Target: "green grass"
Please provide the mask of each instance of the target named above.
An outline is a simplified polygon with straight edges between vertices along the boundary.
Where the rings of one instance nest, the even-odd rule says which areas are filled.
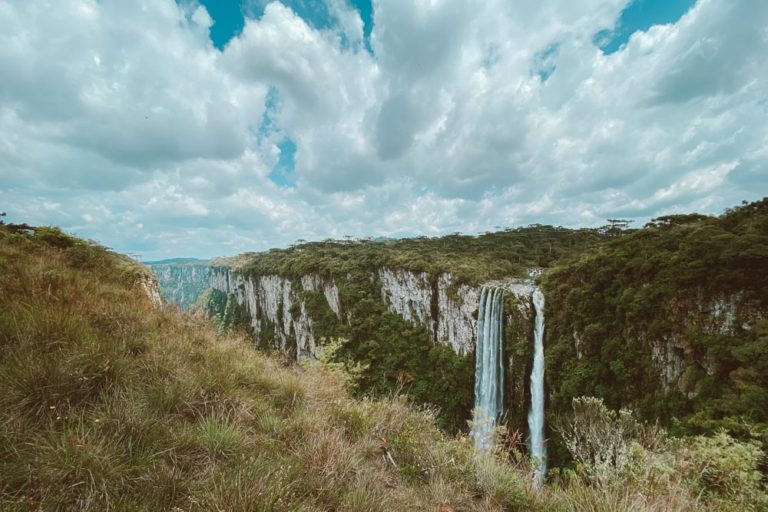
[[[412,406],[404,396],[360,400],[350,397],[347,378],[337,366],[291,366],[260,353],[245,336],[222,332],[206,322],[152,305],[141,284],[151,278],[145,269],[129,259],[48,228],[27,232],[0,225],[0,456],[0,510],[235,511],[382,511],[405,510],[464,511],[568,510],[707,510],[708,505],[682,487],[671,487],[681,505],[665,508],[674,493],[651,495],[632,489],[600,489],[572,478],[539,490],[533,487],[525,463],[511,464],[503,451],[485,457],[476,454],[466,436],[449,437],[435,426],[434,412]]]

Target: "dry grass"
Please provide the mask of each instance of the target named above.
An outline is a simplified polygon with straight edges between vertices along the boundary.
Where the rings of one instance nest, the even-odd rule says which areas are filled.
[[[472,451],[464,440],[447,439],[435,426],[432,413],[413,409],[403,398],[380,401],[356,401],[349,397],[342,374],[319,367],[286,367],[256,351],[244,337],[222,335],[202,321],[153,307],[138,284],[147,277],[144,269],[123,257],[47,229],[38,235],[14,233],[0,226],[0,289],[4,304],[0,316],[0,510],[432,510],[512,510],[513,502],[525,503],[524,494],[515,497],[476,485]],[[387,449],[396,466],[383,455]]]
[[[542,489],[533,489],[527,471],[502,462],[500,457],[477,455],[465,437],[449,438],[435,427],[434,413],[411,406],[401,396],[385,400],[353,400],[347,392],[344,375],[324,366],[288,367],[257,352],[246,338],[222,333],[201,321],[153,306],[138,283],[147,278],[146,271],[128,259],[49,230],[37,235],[14,233],[0,225],[0,422],[0,510],[260,511],[398,511],[631,510],[646,511],[702,509],[688,495],[639,496],[628,490],[606,491],[574,484]]]

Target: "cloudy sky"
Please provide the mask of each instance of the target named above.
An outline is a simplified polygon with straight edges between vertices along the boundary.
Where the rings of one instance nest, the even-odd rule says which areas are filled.
[[[671,212],[721,213],[726,207],[768,195],[768,1],[762,0],[417,0],[121,0],[0,0],[0,207],[11,221],[56,225],[119,250],[151,259],[176,256],[210,257],[287,245],[298,239],[471,233],[533,223],[596,227],[610,217],[645,219]]]

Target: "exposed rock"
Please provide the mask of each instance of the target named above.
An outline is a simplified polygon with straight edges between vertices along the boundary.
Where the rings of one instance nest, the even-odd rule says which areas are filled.
[[[479,305],[480,289],[461,284],[453,294],[449,293],[453,285],[453,276],[447,272],[438,276],[438,301],[437,340],[441,343],[450,345],[457,354],[465,355],[473,351],[476,338],[477,321],[474,315]]]
[[[675,336],[667,336],[651,343],[651,353],[654,364],[659,371],[659,376],[662,387],[665,391],[675,384],[683,373],[685,369],[684,349],[679,343]]]
[[[383,268],[377,274],[381,284],[381,297],[391,311],[409,321],[427,326],[437,342],[450,346],[457,354],[466,355],[474,351],[477,335],[477,313],[482,285],[501,288],[515,296],[518,312],[527,314],[531,307],[530,300],[534,287],[531,281],[513,279],[493,281],[474,287],[463,284],[455,287],[453,274],[444,272],[438,276],[434,288],[429,274]],[[506,318],[513,312],[505,312]]]
[[[696,392],[689,385],[695,379],[684,379],[685,375],[697,371],[715,375],[717,362],[703,353],[698,353],[692,348],[700,344],[697,337],[714,335],[731,336],[736,334],[739,329],[748,330],[765,316],[759,305],[745,300],[743,293],[737,293],[707,299],[701,296],[695,296],[684,302],[675,302],[665,306],[671,316],[677,319],[678,329],[650,342],[652,358],[658,373],[662,387],[665,391],[674,387],[690,398],[696,396]]]
[[[161,295],[169,302],[178,305],[181,310],[188,310],[195,304],[202,293],[209,288],[210,274],[210,268],[206,262],[198,263],[152,263],[148,265],[157,278]]]
[[[427,327],[436,342],[449,346],[459,355],[468,355],[474,351],[477,334],[477,314],[481,286],[455,285],[454,278],[450,273],[439,274],[435,280],[428,273],[386,268],[381,268],[370,277],[381,284],[381,298],[391,311],[407,321]],[[307,313],[306,305],[299,292],[322,292],[331,310],[341,319],[342,314],[338,287],[334,281],[312,274],[302,276],[296,284],[285,278],[274,275],[257,276],[247,279],[223,267],[218,267],[211,273],[211,287],[236,296],[238,304],[245,305],[251,317],[254,333],[258,336],[265,329],[272,329],[281,349],[290,341],[295,341],[299,353],[317,358],[318,348],[313,329],[313,321]],[[530,298],[534,289],[531,281],[511,279],[486,283],[501,288],[517,298],[515,311],[505,311],[506,325],[528,325],[532,315]],[[524,315],[523,323],[511,321],[514,315]],[[524,332],[521,339],[527,340],[530,333]]]
[[[308,315],[305,302],[291,280],[275,275],[265,275],[246,278],[224,267],[216,267],[211,272],[210,283],[212,288],[234,296],[238,304],[245,306],[251,318],[251,326],[255,335],[260,336],[265,329],[270,329],[280,349],[287,349],[295,342],[297,358],[318,358],[322,349],[316,343],[313,320]],[[325,283],[317,275],[307,275],[300,280],[301,290],[314,292],[322,289],[330,307],[339,317],[341,313],[338,292],[335,283]]]
[[[146,278],[141,280],[139,284],[144,292],[146,294],[153,306],[158,307],[162,306],[163,302],[159,289],[157,282],[154,279]]]
[[[432,316],[430,310],[433,292],[429,279],[429,275],[423,272],[419,273],[397,269],[384,268],[379,270],[377,274],[381,284],[381,298],[388,306],[391,311],[401,316],[406,320],[427,325],[430,329],[434,338],[434,328]]]
[[[310,274],[301,277],[302,288],[306,291],[315,292],[321,289],[331,310],[335,313],[337,317],[341,319],[341,310],[339,293],[337,285],[334,280],[325,281],[319,276],[315,274]]]

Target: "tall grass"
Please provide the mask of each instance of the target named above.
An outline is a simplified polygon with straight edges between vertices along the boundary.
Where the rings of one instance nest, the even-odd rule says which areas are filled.
[[[257,352],[246,338],[230,334],[222,335],[202,321],[151,305],[140,283],[150,277],[142,267],[121,256],[50,229],[18,233],[0,225],[0,290],[3,302],[0,312],[0,510],[427,510],[442,505],[464,510],[509,510],[509,501],[475,485],[473,452],[466,442],[446,438],[435,426],[432,412],[414,409],[402,399],[355,401],[347,393],[345,380],[339,372],[318,367],[288,367]],[[386,448],[395,465],[382,455]]]
[[[244,336],[220,333],[203,321],[152,305],[140,283],[150,278],[145,269],[126,258],[48,228],[29,233],[0,228],[0,510],[251,511],[363,511],[668,510],[703,509],[703,504],[687,495],[639,496],[630,489],[600,489],[574,481],[536,490],[525,467],[509,465],[502,454],[477,455],[466,437],[450,438],[435,427],[434,412],[415,408],[400,396],[382,400],[353,400],[348,393],[346,381],[340,370],[323,366],[288,366],[258,353]]]

